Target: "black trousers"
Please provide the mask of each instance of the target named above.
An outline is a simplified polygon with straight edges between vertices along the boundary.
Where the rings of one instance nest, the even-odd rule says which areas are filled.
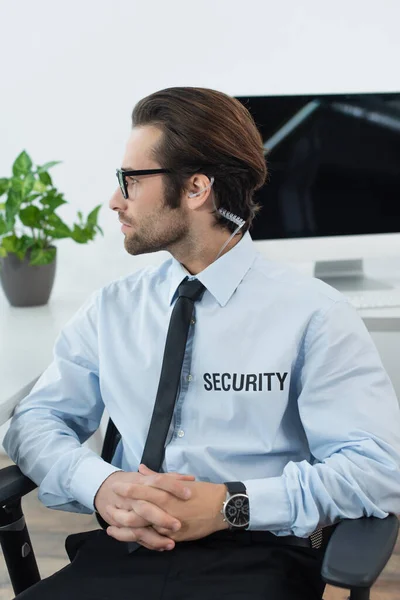
[[[20,600],[212,600],[320,600],[325,586],[320,578],[321,554],[319,550],[278,544],[257,536],[257,532],[232,533],[227,531],[219,532],[197,541],[178,543],[174,550],[161,552],[148,550],[142,547],[129,555],[125,545],[108,536],[103,529],[72,535],[67,538],[66,547],[72,562],[62,570],[35,585],[16,597]]]

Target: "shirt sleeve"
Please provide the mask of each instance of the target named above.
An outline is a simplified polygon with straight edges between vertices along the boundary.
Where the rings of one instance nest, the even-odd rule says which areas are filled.
[[[295,535],[305,538],[319,527],[332,524],[344,518],[354,519],[364,516],[386,517],[388,513],[400,513],[400,409],[395,393],[371,338],[361,318],[346,301],[338,301],[327,311],[318,313],[312,320],[305,335],[293,378],[290,402],[297,402],[300,417],[309,443],[311,461],[289,462],[280,477],[245,481],[250,499],[250,529],[270,530],[279,535]]]
[[[99,427],[104,408],[99,386],[97,330],[97,292],[88,300],[62,330],[55,343],[52,363],[42,375],[30,393],[16,408],[3,444],[11,459],[20,467],[21,471],[39,486],[39,499],[48,507],[75,512],[91,513],[94,509],[94,497],[102,482],[117,469],[104,461],[94,452],[82,445]]]

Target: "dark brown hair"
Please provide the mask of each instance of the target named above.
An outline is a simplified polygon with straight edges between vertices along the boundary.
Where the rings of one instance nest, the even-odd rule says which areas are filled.
[[[267,172],[261,137],[249,112],[239,101],[223,93],[210,89],[187,87],[175,87],[156,92],[140,100],[134,108],[132,115],[132,126],[153,125],[158,127],[164,132],[160,143],[155,150],[155,158],[161,167],[173,169],[173,173],[166,175],[166,196],[168,204],[172,207],[179,207],[179,200],[187,178],[196,173],[202,173],[215,178],[213,188],[217,207],[226,209],[247,221],[241,231],[247,231],[259,207],[253,200],[253,192],[261,187],[265,181]],[[237,226],[215,212],[217,224],[233,231]]]

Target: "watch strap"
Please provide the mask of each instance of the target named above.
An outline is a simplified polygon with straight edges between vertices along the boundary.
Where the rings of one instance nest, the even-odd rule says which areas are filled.
[[[245,485],[241,482],[236,481],[234,482],[224,482],[225,487],[226,486],[228,491],[230,495],[241,494],[247,494],[247,491]]]

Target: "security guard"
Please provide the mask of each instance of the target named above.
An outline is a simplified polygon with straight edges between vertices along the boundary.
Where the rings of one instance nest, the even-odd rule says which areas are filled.
[[[261,138],[249,113],[239,102],[217,91],[197,88],[170,88],[145,97],[134,107],[131,133],[110,206],[121,223],[126,251],[132,255],[167,250],[172,256],[159,267],[142,269],[101,289],[92,296],[63,329],[56,342],[53,361],[29,395],[18,405],[4,443],[7,451],[23,472],[39,485],[39,499],[50,508],[88,513],[96,510],[109,527],[68,538],[67,547],[73,563],[18,596],[25,600],[48,599],[194,600],[206,598],[289,600],[321,598],[324,586],[320,578],[321,552],[312,542],[314,532],[327,531],[340,519],[372,515],[383,519],[389,512],[400,513],[400,413],[397,399],[374,346],[359,316],[339,292],[319,281],[259,256],[248,231],[257,209],[252,194],[265,182],[266,170]],[[163,404],[163,393],[173,398],[173,413],[164,434],[154,436],[163,449],[161,469],[141,462],[151,422],[158,426],[155,398]],[[81,444],[98,429],[105,406],[122,437],[111,465]],[[185,302],[192,307],[181,357],[170,339],[180,327],[172,324],[174,307]],[[179,374],[175,389],[168,368]]]

